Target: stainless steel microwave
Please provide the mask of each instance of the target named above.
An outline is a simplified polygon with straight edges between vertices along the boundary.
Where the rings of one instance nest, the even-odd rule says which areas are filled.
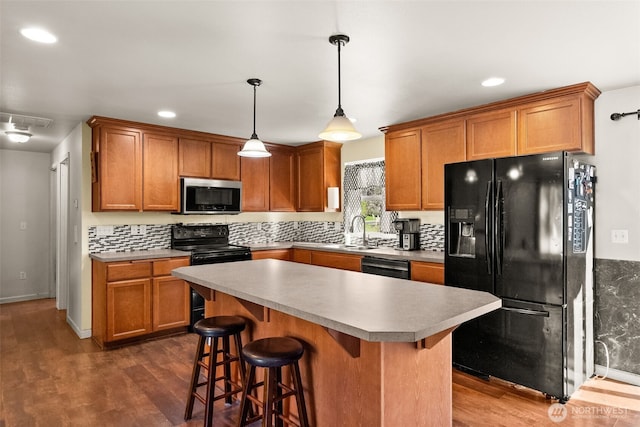
[[[191,178],[181,178],[181,208],[180,213],[185,214],[239,214],[241,210],[242,183],[239,181],[233,181]]]

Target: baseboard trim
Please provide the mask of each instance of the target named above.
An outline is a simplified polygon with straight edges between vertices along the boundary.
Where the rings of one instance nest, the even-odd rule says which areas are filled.
[[[638,386],[640,386],[640,375],[619,370],[611,368],[608,369],[604,366],[599,365],[595,364],[595,374],[601,377],[605,377],[605,373],[607,378]]]
[[[48,299],[48,292],[41,294],[31,294],[16,296],[8,297],[4,297],[0,298],[0,304],[19,302],[35,300],[40,299]]]
[[[91,337],[92,333],[93,332],[89,329],[90,330],[84,330],[78,327],[75,323],[72,318],[67,315],[66,320],[67,322],[75,333],[77,334],[80,339],[86,339]]]

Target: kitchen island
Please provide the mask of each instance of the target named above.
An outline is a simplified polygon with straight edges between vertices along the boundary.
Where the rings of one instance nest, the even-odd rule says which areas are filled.
[[[306,345],[301,367],[310,420],[316,426],[388,426],[408,425],[417,426],[450,425],[452,412],[451,391],[451,333],[457,325],[499,308],[501,303],[499,299],[487,293],[440,286],[278,260],[267,259],[176,268],[171,274],[187,281],[207,299],[207,315],[240,315],[246,318],[249,325],[243,338],[245,342],[268,336],[293,336]]]

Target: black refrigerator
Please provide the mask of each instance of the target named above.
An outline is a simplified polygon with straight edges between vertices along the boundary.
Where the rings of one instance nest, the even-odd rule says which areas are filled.
[[[502,308],[460,326],[453,332],[453,363],[460,368],[484,376],[493,376],[538,390],[563,402],[588,378],[593,375],[594,366],[593,343],[593,228],[595,167],[582,162],[569,153],[558,152],[537,155],[481,160],[445,165],[445,285],[485,291],[502,298]]]

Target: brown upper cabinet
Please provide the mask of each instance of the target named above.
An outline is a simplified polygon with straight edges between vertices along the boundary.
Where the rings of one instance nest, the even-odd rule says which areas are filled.
[[[271,154],[269,161],[269,211],[292,212],[296,211],[295,196],[295,187],[296,183],[295,166],[295,150],[291,147],[279,147],[272,145],[268,145],[267,148]]]
[[[179,176],[198,178],[209,178],[212,176],[211,169],[212,145],[209,141],[184,138],[180,138],[179,143]]]
[[[341,169],[341,143],[321,141],[299,146],[296,151],[297,203],[297,211],[308,212],[320,212],[329,211],[327,203],[327,187],[340,187]]]
[[[563,150],[589,153],[594,155],[593,116],[593,100],[586,94],[568,96],[553,100],[547,100],[530,103],[518,108],[518,154],[533,154]]]
[[[263,212],[269,210],[269,180],[264,178],[269,177],[269,158],[265,157],[259,158],[241,157],[242,202],[242,211],[252,212]]]
[[[243,210],[247,211],[312,212],[327,212],[327,187],[341,187],[341,144],[321,141],[297,147],[266,143],[272,157],[261,159],[242,158],[236,154],[241,150],[244,139],[95,116],[87,122],[93,129],[92,156],[92,211],[179,211],[180,177],[223,179],[243,182]]]
[[[241,180],[241,160],[237,153],[242,149],[243,142],[239,141],[229,141],[221,142],[215,141],[212,146],[212,178],[231,180]]]
[[[421,129],[415,129],[387,132],[385,139],[386,197],[386,210],[421,210]]]
[[[96,124],[93,129],[92,146],[92,211],[103,211],[118,210],[125,211],[138,211],[142,209],[142,132],[134,128],[122,126]]]
[[[185,177],[206,178],[210,178],[232,180],[241,180],[241,161],[237,153],[242,147],[242,142],[219,142],[208,140],[198,140],[186,138],[180,138],[179,169],[179,175]]]
[[[444,165],[448,163],[460,162],[465,160],[465,129],[463,120],[455,120],[425,125],[422,129],[422,154],[421,158],[422,166],[421,185],[422,191],[422,209],[442,209],[444,202]]]
[[[514,156],[516,153],[516,109],[505,109],[504,110],[492,111],[483,113],[473,114],[466,119],[466,160],[473,160],[491,158]]]
[[[143,133],[143,210],[164,211],[177,211],[179,207],[178,149],[178,138],[170,135]]]
[[[601,92],[589,82],[532,94],[454,112],[381,128],[386,133],[385,142],[387,210],[441,210],[444,206],[444,165],[448,163],[489,158],[541,153],[561,150],[594,154],[594,102]],[[416,155],[421,159],[418,165]]]

